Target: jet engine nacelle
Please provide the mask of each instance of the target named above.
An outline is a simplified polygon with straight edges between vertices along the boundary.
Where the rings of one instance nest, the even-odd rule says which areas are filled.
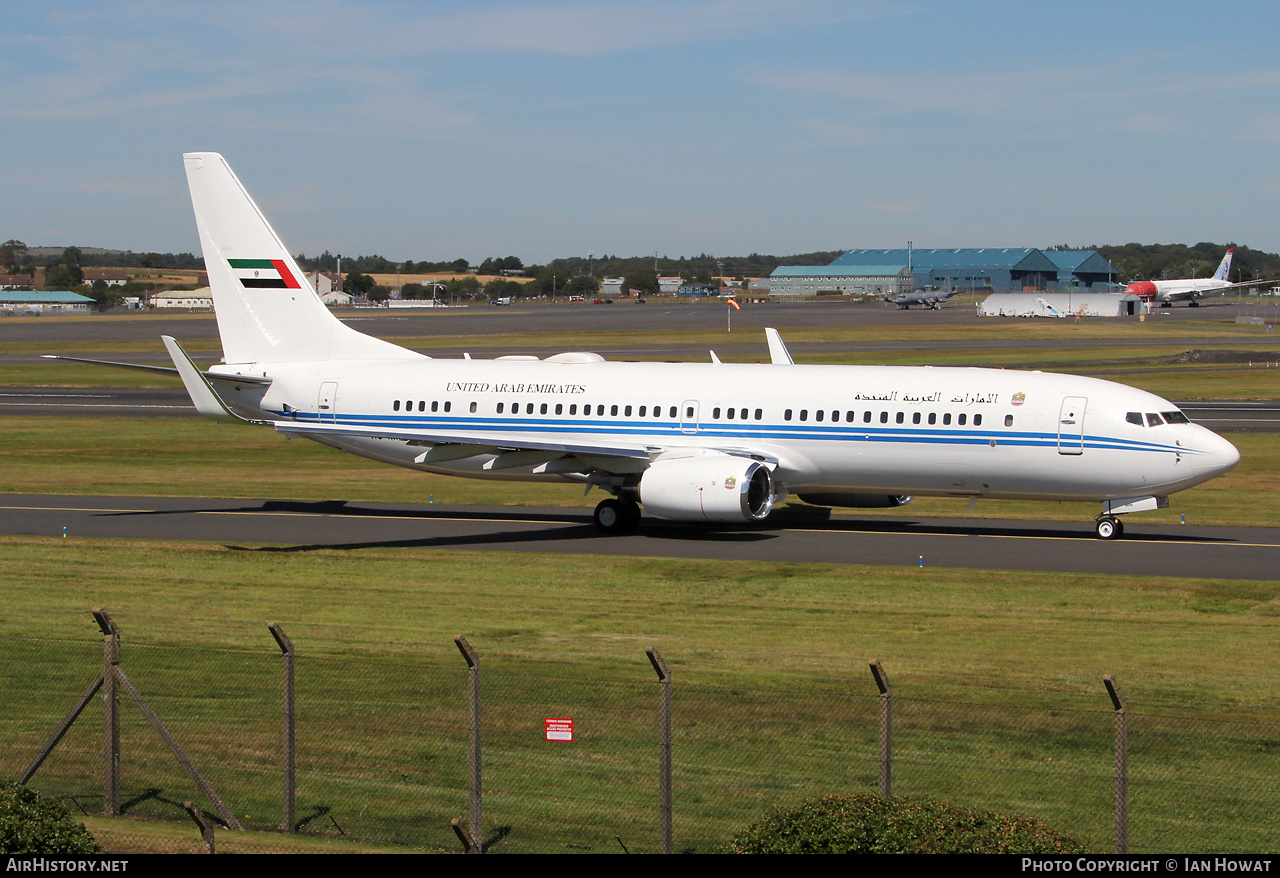
[[[664,519],[727,522],[760,521],[767,517],[773,508],[775,493],[771,469],[758,461],[721,454],[711,454],[656,462],[643,472],[639,485],[640,500],[647,513]]]
[[[838,507],[865,508],[891,508],[905,505],[911,501],[912,497],[899,495],[831,493],[813,494],[799,494],[799,498],[804,502],[815,505]]]

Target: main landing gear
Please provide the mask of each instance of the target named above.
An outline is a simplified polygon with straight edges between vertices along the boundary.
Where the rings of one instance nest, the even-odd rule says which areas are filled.
[[[633,530],[639,526],[641,515],[639,505],[632,500],[609,498],[600,502],[596,507],[594,513],[594,521],[597,529],[604,533],[620,533]]]
[[[1104,516],[1097,517],[1095,524],[1095,530],[1097,535],[1100,539],[1109,540],[1115,539],[1121,537],[1124,531],[1124,527],[1121,520],[1113,516]]]

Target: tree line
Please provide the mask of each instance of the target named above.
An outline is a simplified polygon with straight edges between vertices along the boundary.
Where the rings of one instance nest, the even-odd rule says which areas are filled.
[[[754,253],[744,257],[717,257],[705,253],[692,257],[592,255],[557,258],[544,265],[526,265],[517,256],[489,257],[473,267],[466,258],[447,261],[393,261],[379,255],[344,257],[326,251],[317,257],[298,253],[295,259],[305,271],[345,271],[344,291],[376,300],[389,298],[392,288],[375,283],[372,274],[456,275],[430,285],[414,281],[403,284],[400,293],[403,298],[494,299],[516,296],[597,295],[603,277],[622,277],[624,290],[637,290],[646,295],[657,294],[660,276],[679,276],[684,284],[712,285],[722,278],[744,279],[767,276],[780,265],[827,265],[844,250],[820,251],[779,257]],[[32,248],[13,238],[0,246],[0,266],[12,275],[44,270],[46,289],[68,289],[88,295],[101,305],[157,288],[157,284],[132,280],[124,286],[109,286],[104,282],[84,283],[84,267],[204,270],[204,260],[190,253],[158,253],[79,248]],[[1137,244],[1045,248],[1097,250],[1118,269],[1118,281],[1207,277],[1216,269],[1228,247],[1236,247],[1229,280],[1236,282],[1280,277],[1280,255],[1239,245],[1202,242],[1192,245]],[[491,277],[483,282],[476,275]]]

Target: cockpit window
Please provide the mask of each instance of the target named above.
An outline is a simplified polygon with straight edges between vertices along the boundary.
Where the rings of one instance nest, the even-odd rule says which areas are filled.
[[[1126,422],[1140,426],[1144,426],[1144,420],[1141,412],[1128,412],[1126,415]]]
[[[1180,411],[1173,411],[1169,412],[1163,412],[1162,414],[1166,422],[1170,424],[1175,424],[1190,423],[1190,422],[1186,415]]]
[[[1159,413],[1146,413],[1146,418],[1148,426],[1157,426],[1162,424],[1163,420]]]

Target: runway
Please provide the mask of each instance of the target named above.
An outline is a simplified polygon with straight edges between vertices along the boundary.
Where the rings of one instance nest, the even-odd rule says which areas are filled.
[[[324,548],[349,549],[379,546],[711,559],[731,564],[746,562],[796,562],[1007,570],[1257,580],[1275,580],[1280,569],[1280,529],[1209,527],[1127,522],[1125,539],[1109,542],[1094,538],[1090,519],[1071,522],[1031,522],[965,519],[890,518],[790,514],[762,526],[716,528],[648,519],[635,534],[600,536],[586,510],[440,506],[426,504],[318,503],[209,499],[0,495],[0,534],[57,537],[64,535],[89,538],[206,541],[231,545],[272,545],[277,551],[300,552]]]

